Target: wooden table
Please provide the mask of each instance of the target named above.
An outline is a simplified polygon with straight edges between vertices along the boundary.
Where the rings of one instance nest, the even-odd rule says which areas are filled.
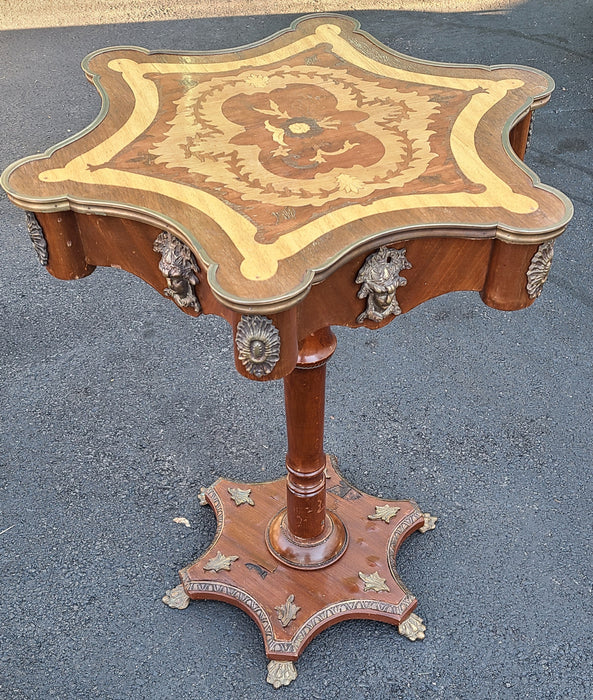
[[[379,328],[426,300],[454,290],[477,290],[486,304],[504,310],[527,308],[540,293],[552,262],[553,244],[572,216],[571,204],[562,194],[544,185],[523,163],[533,111],[550,99],[552,79],[537,70],[513,66],[494,67],[449,65],[411,59],[381,45],[345,16],[319,14],[296,21],[290,29],[256,44],[219,53],[179,52],[156,53],[133,47],[100,50],[85,58],[83,68],[104,99],[101,113],[87,129],[40,156],[29,157],[5,170],[1,182],[13,202],[27,211],[30,233],[42,264],[58,279],[75,279],[89,274],[98,266],[120,267],[142,278],[190,315],[217,314],[233,325],[237,371],[253,380],[284,379],[288,446],[285,477],[274,482],[242,484],[220,479],[199,496],[215,510],[219,526],[213,544],[201,558],[180,572],[182,584],[168,592],[164,600],[173,607],[185,607],[190,599],[216,598],[246,610],[262,631],[268,658],[268,681],[278,688],[296,678],[294,663],[316,633],[345,618],[370,618],[395,624],[408,639],[423,639],[425,627],[415,612],[416,600],[397,575],[395,559],[399,544],[414,531],[431,529],[435,520],[412,501],[384,500],[360,492],[341,477],[335,461],[323,449],[325,365],[336,347],[331,325]]]

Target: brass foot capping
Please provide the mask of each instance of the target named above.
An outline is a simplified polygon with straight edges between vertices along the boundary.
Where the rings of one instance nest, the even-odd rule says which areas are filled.
[[[435,529],[438,518],[435,516],[433,516],[429,513],[424,513],[423,515],[424,521],[424,525],[418,530],[422,533],[426,533],[427,531]]]
[[[286,661],[270,660],[267,666],[268,671],[267,680],[276,690],[282,686],[288,686],[297,676],[297,672],[294,663],[291,661]]]
[[[411,641],[421,640],[424,639],[426,627],[423,623],[423,619],[414,613],[411,613],[407,618],[398,625],[398,632]]]
[[[187,608],[190,602],[190,598],[186,593],[182,584],[179,585],[169,590],[167,590],[165,596],[163,596],[162,601],[167,605],[172,608],[181,610]]]

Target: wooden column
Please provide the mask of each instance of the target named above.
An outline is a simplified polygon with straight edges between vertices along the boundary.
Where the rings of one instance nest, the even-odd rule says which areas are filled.
[[[336,348],[336,339],[331,329],[327,328],[308,337],[299,349],[297,368],[284,379],[288,449],[286,459],[287,475],[287,518],[289,531],[299,538],[316,538],[322,534],[325,526],[325,476],[326,456],[323,448],[325,395],[326,363]]]
[[[287,505],[273,518],[268,527],[266,539],[271,553],[286,564],[299,568],[319,568],[329,565],[344,553],[347,543],[347,533],[341,521],[335,514],[326,511],[325,470],[328,458],[323,449],[326,363],[336,348],[336,337],[328,326],[310,335],[300,344],[297,366],[284,380],[288,448],[286,457],[287,479]]]

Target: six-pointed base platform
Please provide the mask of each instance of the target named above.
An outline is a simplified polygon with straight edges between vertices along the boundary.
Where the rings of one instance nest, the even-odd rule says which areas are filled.
[[[373,619],[399,625],[399,631],[410,639],[423,639],[424,627],[420,618],[412,614],[417,601],[404,585],[396,571],[396,553],[403,540],[415,530],[433,528],[435,519],[421,512],[415,502],[383,500],[363,493],[346,482],[338,472],[335,458],[330,457],[326,471],[328,511],[341,520],[346,528],[348,539],[344,554],[325,568],[309,570],[297,569],[281,562],[270,553],[265,537],[268,524],[285,505],[286,479],[254,484],[238,484],[220,478],[213,486],[202,490],[202,500],[213,506],[217,519],[217,533],[211,546],[202,557],[180,572],[183,587],[170,592],[163,600],[173,607],[185,607],[189,599],[217,599],[233,604],[245,611],[256,621],[263,635],[266,655],[270,659],[268,681],[277,687],[287,684],[297,676],[293,664],[313,637],[327,627],[342,620],[356,618]]]

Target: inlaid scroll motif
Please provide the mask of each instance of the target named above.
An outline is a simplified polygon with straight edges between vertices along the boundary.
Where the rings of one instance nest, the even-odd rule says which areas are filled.
[[[27,229],[40,263],[44,266],[47,266],[49,258],[47,248],[47,243],[41,226],[34,213],[30,211],[26,211],[26,217]]]
[[[530,298],[534,299],[540,296],[550,271],[554,253],[553,242],[545,242],[539,246],[531,261],[527,274],[527,292]]]
[[[159,263],[159,269],[167,281],[167,288],[163,290],[164,294],[172,298],[181,308],[193,308],[196,312],[201,313],[201,308],[193,287],[199,283],[198,276],[199,268],[191,251],[184,243],[168,232],[162,232],[157,238],[153,246],[153,250],[161,254],[161,259]]]
[[[411,269],[411,265],[405,256],[405,249],[398,250],[382,246],[378,251],[367,257],[356,278],[356,283],[362,285],[357,295],[360,299],[367,298],[367,307],[356,319],[357,323],[361,323],[367,318],[373,321],[379,322],[391,315],[396,316],[402,313],[396,298],[396,289],[407,284],[407,280],[398,273],[405,269]]]
[[[274,325],[271,320],[266,317],[258,315],[243,315],[237,326],[236,337],[236,343],[240,361],[249,373],[259,378],[270,374],[278,361],[280,354],[280,336],[278,330]]]

